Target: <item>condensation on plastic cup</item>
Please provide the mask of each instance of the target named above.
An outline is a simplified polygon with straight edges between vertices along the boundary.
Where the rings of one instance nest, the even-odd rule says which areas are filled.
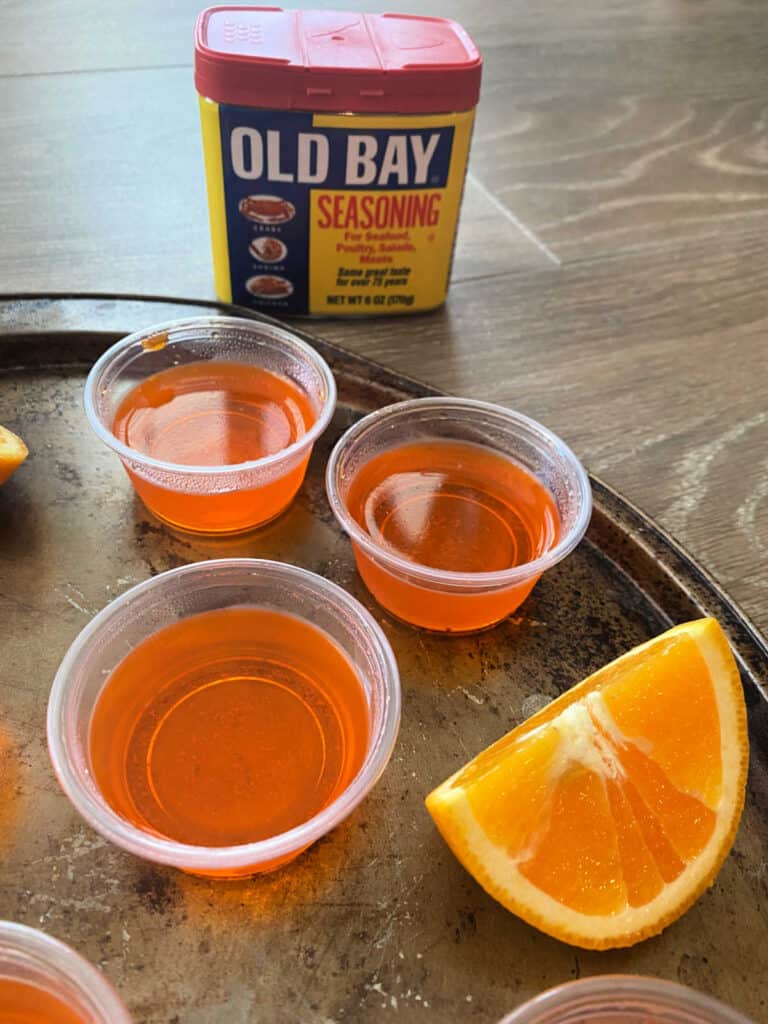
[[[131,1024],[131,1019],[120,997],[99,970],[68,946],[42,932],[23,925],[0,920],[0,980],[8,979],[32,985],[55,997],[82,1020],[84,1024]]]
[[[97,614],[73,642],[55,677],[48,704],[47,729],[50,757],[62,788],[80,814],[107,839],[139,857],[199,874],[234,878],[272,869],[293,858],[345,819],[375,785],[391,757],[400,721],[400,689],[397,665],[389,643],[371,615],[344,589],[306,570],[279,562],[251,559],[223,559],[191,564],[165,572],[128,590]],[[176,842],[138,829],[115,812],[103,798],[94,781],[89,762],[89,732],[93,709],[110,673],[129,650],[155,632],[176,621],[206,611],[244,605],[259,606],[300,616],[329,635],[349,659],[365,691],[369,712],[368,750],[358,773],[343,792],[318,814],[291,830],[258,842],[226,847],[204,847]]]
[[[549,990],[522,1005],[498,1024],[754,1024],[748,1018],[732,1008],[693,989],[662,979],[629,975],[605,975],[573,981]]]
[[[313,444],[329,424],[336,405],[336,387],[332,372],[323,358],[289,329],[268,323],[232,317],[198,317],[159,324],[127,336],[108,349],[93,366],[86,381],[84,399],[86,415],[97,436],[119,456],[140,498],[155,515],[177,528],[193,532],[227,534],[244,532],[272,520],[290,504],[303,480]],[[304,392],[312,403],[316,418],[306,433],[281,451],[248,462],[216,466],[183,465],[150,457],[125,445],[112,431],[115,415],[125,396],[145,379],[171,367],[213,359],[257,366],[290,380]]]
[[[496,624],[514,611],[528,595],[542,573],[569,555],[586,532],[591,512],[591,490],[586,472],[570,448],[550,430],[526,416],[496,405],[462,398],[437,398],[414,399],[386,407],[358,421],[345,433],[334,448],[327,467],[326,489],[333,512],[351,540],[358,571],[374,597],[392,614],[412,624],[436,631],[471,632]],[[547,488],[554,499],[560,521],[560,535],[556,544],[533,561],[503,570],[475,573],[439,570],[410,560],[380,545],[360,526],[347,509],[347,495],[357,473],[370,459],[398,445],[433,439],[468,442],[492,449],[525,469]]]

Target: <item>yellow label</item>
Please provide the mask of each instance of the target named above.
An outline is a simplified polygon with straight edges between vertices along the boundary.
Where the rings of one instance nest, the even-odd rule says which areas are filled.
[[[225,204],[224,184],[219,117],[219,104],[200,96],[199,101],[208,201],[215,288],[218,296],[222,302],[232,302],[232,297]]]
[[[201,98],[201,114],[217,294],[224,300],[258,307],[277,316],[284,314],[380,315],[430,309],[440,305],[446,298],[474,115],[474,111],[440,115],[331,115],[224,105]]]
[[[455,126],[447,179],[443,187],[402,190],[383,187],[367,191],[313,189],[310,203],[309,311],[316,314],[378,314],[425,310],[439,306],[446,298],[472,127],[473,112],[463,114],[414,118],[392,117],[332,117],[316,115],[312,124],[319,127],[344,127],[350,131],[350,121],[358,122],[356,131],[382,128],[407,132],[408,121],[421,128]]]

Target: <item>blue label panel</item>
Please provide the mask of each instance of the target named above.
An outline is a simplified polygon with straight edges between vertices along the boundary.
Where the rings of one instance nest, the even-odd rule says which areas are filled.
[[[219,111],[227,228],[233,301],[279,313],[308,312],[309,274],[310,193],[312,189],[390,191],[444,188],[449,175],[454,127],[411,128],[406,117],[401,128],[366,128],[362,117],[350,117],[350,128],[314,127],[311,113],[276,111],[221,105]]]

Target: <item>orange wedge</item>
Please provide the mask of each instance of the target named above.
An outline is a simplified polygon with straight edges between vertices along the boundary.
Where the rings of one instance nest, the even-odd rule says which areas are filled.
[[[4,427],[0,426],[0,485],[4,483],[27,457],[28,453],[27,447],[19,437]]]
[[[628,946],[659,932],[685,912],[713,881],[732,845],[743,806],[748,758],[746,714],[739,673],[724,633],[714,619],[703,619],[681,625],[634,649],[581,682],[477,756],[429,795],[426,806],[455,855],[491,896],[538,929],[571,944],[594,949]]]

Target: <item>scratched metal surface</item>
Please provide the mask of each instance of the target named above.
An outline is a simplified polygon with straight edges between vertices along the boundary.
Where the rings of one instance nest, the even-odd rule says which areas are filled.
[[[712,582],[648,520],[595,480],[596,510],[586,543],[544,578],[515,618],[476,638],[447,638],[420,633],[390,619],[370,599],[354,572],[351,555],[325,504],[322,477],[329,446],[354,417],[381,404],[430,390],[318,341],[340,380],[340,405],[332,426],[314,453],[307,481],[293,507],[273,525],[242,540],[208,541],[176,536],[153,520],[136,500],[118,463],[90,434],[80,406],[86,366],[117,336],[147,324],[198,311],[194,307],[106,298],[0,301],[0,421],[24,435],[33,454],[0,495],[0,916],[37,926],[67,941],[105,970],[141,1024],[347,1024],[351,1022],[493,1022],[534,993],[577,976],[622,971],[661,975],[714,994],[759,1021],[767,1019],[768,959],[755,953],[768,943],[768,802],[766,736],[768,657],[764,644]],[[324,573],[354,593],[382,623],[400,662],[404,695],[403,725],[393,760],[375,792],[342,826],[289,867],[273,875],[235,883],[215,883],[148,865],[110,846],[81,822],[60,792],[50,769],[43,735],[46,701],[52,676],[69,643],[97,609],[132,584],[175,565],[225,554],[281,558]],[[705,612],[717,615],[728,631],[740,661],[752,719],[752,757],[748,801],[736,845],[714,887],[674,927],[630,951],[582,953],[543,936],[492,902],[452,857],[423,809],[423,796],[457,766],[556,694],[610,658],[670,625]]]

